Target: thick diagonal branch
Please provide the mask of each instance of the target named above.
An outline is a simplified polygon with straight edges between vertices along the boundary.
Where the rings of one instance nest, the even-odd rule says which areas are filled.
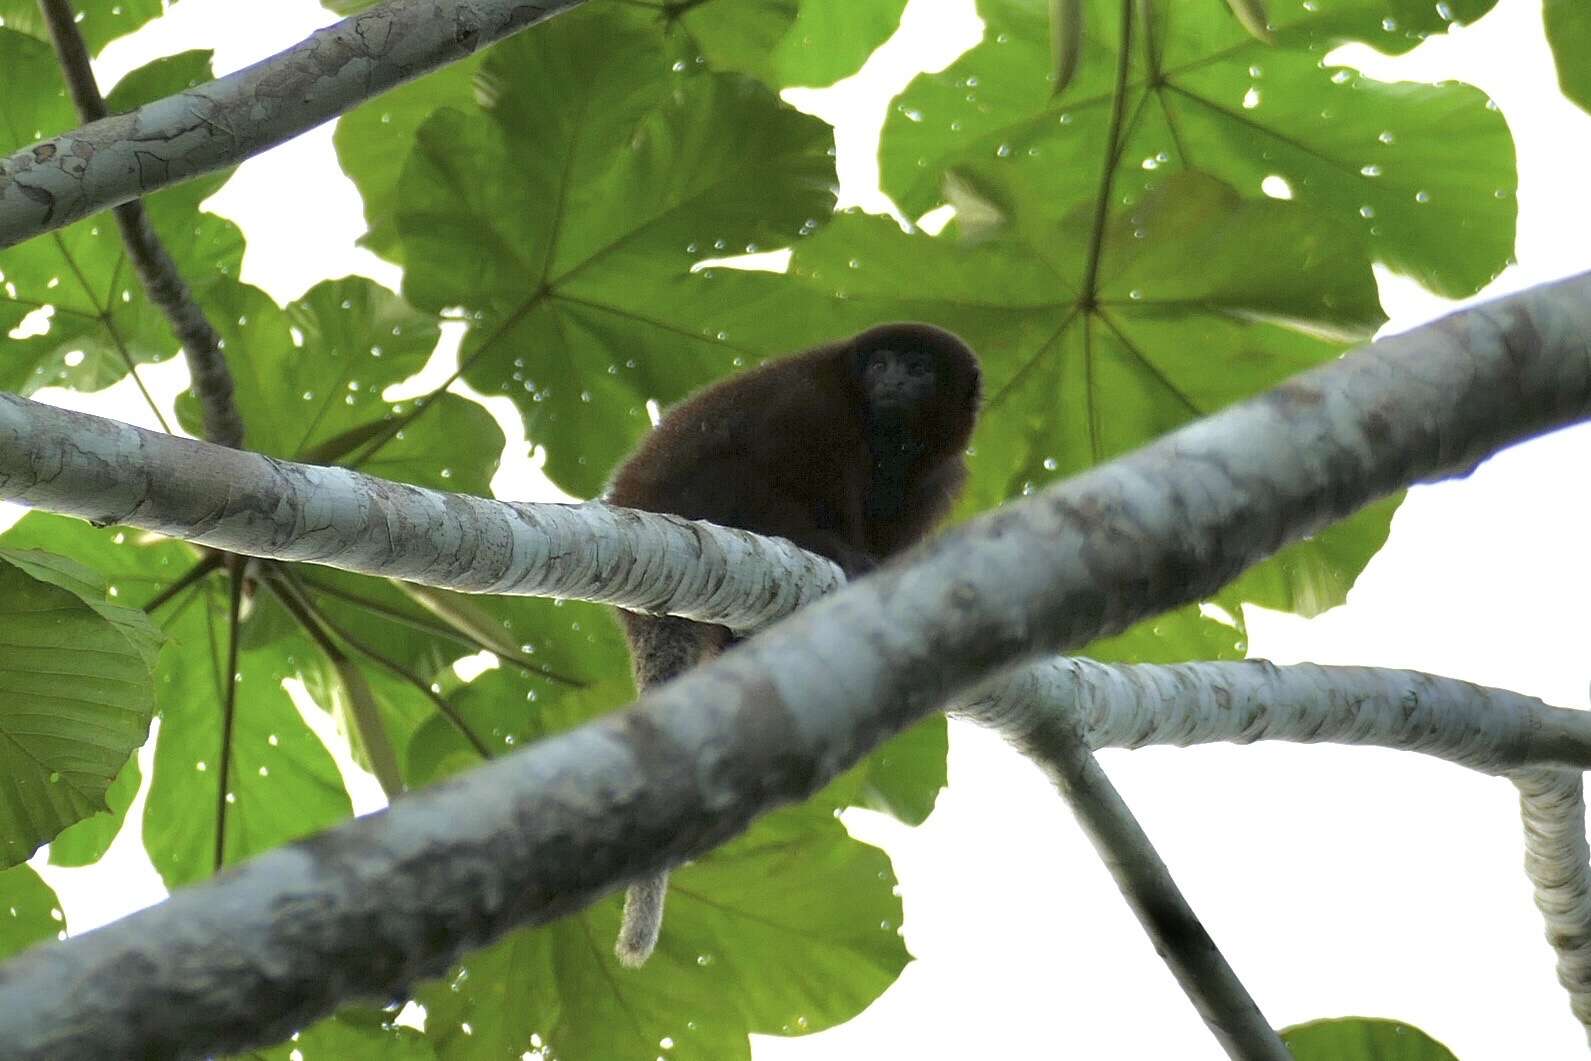
[[[124,114],[104,118],[0,158],[0,249],[166,187],[240,162],[335,117],[362,102],[571,7],[582,0],[390,0],[318,31],[301,43],[255,65]]]
[[[627,882],[711,849],[774,806],[807,796],[889,736],[995,671],[1076,646],[1176,605],[1201,598],[1271,551],[1413,481],[1466,469],[1498,448],[1591,413],[1591,281],[1583,276],[1466,312],[1361,350],[1065,483],[970,522],[645,697],[631,710],[597,720],[306,841],[272,851],[111,926],[29,952],[0,969],[0,1041],[17,1056],[201,1056],[276,1039],[351,998],[388,998],[514,926],[556,918]],[[323,508],[302,508],[285,481],[300,471],[211,446],[204,467],[181,468],[170,439],[96,427],[81,444],[35,405],[0,400],[0,496],[231,544],[267,544],[261,555],[314,559],[381,574],[393,563],[466,590],[500,591],[512,534],[494,540],[463,529],[479,518],[504,532],[515,509],[334,475]],[[174,497],[150,476],[155,464],[184,484]],[[437,522],[417,525],[399,514],[417,512]]]
[[[233,396],[233,379],[221,352],[221,338],[191,294],[185,281],[154,230],[141,201],[135,200],[119,205],[113,210],[127,253],[149,298],[163,312],[185,352],[194,391],[199,400],[205,437],[212,442],[231,447],[242,446],[244,426]],[[108,112],[98,86],[69,0],[39,0],[40,8],[50,32],[70,92],[81,118],[90,122],[105,118]]]
[[[1071,601],[1053,636],[1072,644],[1072,630],[1121,630],[1135,600],[1195,600],[1232,578],[1247,561],[1349,513],[1357,504],[1416,480],[1465,471],[1498,447],[1576,421],[1591,412],[1591,285],[1589,273],[1465,311],[1369,347],[1171,435],[1123,459],[989,517],[996,522],[1039,510],[1060,536],[1056,551],[1009,558],[1020,570],[1014,589],[1030,594],[1034,577],[1084,575],[1127,590]],[[504,503],[388,482],[345,469],[304,465],[212,447],[0,394],[0,499],[105,523],[123,523],[246,555],[313,563],[467,592],[579,598],[753,629],[838,584],[836,569],[789,546],[735,531],[704,532],[688,522],[603,507]],[[1254,516],[1214,535],[1192,520],[1196,513],[1224,521],[1239,510]],[[727,577],[752,555],[769,578],[739,585]],[[1156,567],[1145,562],[1152,534],[1164,534],[1169,548]],[[1177,485],[1163,496],[1150,488],[1166,475]]]

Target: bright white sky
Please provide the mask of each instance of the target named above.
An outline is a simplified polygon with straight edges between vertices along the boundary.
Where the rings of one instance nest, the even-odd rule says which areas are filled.
[[[1269,745],[1106,753],[1101,757],[1220,946],[1276,1026],[1350,1013],[1406,1019],[1442,1040],[1464,1061],[1581,1058],[1586,1040],[1569,1013],[1521,865],[1521,832],[1511,785],[1419,757],[1373,750]],[[847,818],[855,833],[888,849],[901,879],[908,945],[918,959],[876,1005],[850,1024],[805,1039],[756,1039],[760,1061],[968,1055],[1026,1061],[1059,1057],[1217,1059],[1223,1057],[1144,939],[1088,844],[1038,773],[988,734],[960,725],[953,730],[951,784],[928,823],[915,831],[863,811]],[[1410,667],[1514,689],[1563,706],[1587,707],[1590,502],[1583,477],[1591,462],[1591,427],[1525,444],[1488,462],[1467,480],[1414,490],[1394,521],[1392,536],[1343,607],[1314,621],[1250,612],[1252,653],[1276,660]],[[1357,47],[1337,56],[1382,79],[1467,80],[1491,92],[1513,127],[1520,163],[1518,262],[1486,294],[1504,293],[1591,267],[1591,214],[1584,188],[1591,161],[1591,121],[1558,94],[1535,0],[1505,0],[1486,20],[1394,61]],[[335,164],[328,125],[246,164],[207,207],[239,222],[249,241],[242,276],[284,302],[325,277],[361,272],[396,287],[398,271],[353,246],[363,228],[357,195]],[[838,124],[844,200],[880,209],[872,144],[888,100],[918,67],[941,67],[978,37],[971,0],[912,0],[902,32],[860,75],[829,93],[792,93],[792,99]],[[311,0],[276,0],[269,8],[217,0],[184,0],[148,31],[112,45],[96,65],[103,86],[160,53],[211,46],[222,74],[274,53],[334,19]],[[78,932],[160,897],[160,886],[129,834],[104,865],[69,872],[40,865]],[[495,408],[509,438],[509,461],[495,485],[500,496],[545,499],[511,408]],[[1383,297],[1396,331],[1421,323],[1445,307],[1412,284],[1383,276]],[[127,386],[94,397],[51,391],[46,400],[149,423]],[[172,396],[186,383],[176,360],[144,373],[158,395]],[[358,778],[358,805],[372,806],[371,784]]]

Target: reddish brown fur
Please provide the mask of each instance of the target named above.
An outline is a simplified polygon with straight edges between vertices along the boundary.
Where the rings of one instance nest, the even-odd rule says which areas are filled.
[[[770,362],[706,388],[673,408],[616,473],[607,500],[616,505],[678,515],[781,537],[835,561],[853,578],[918,541],[949,511],[966,478],[964,456],[978,407],[980,375],[975,355],[957,336],[924,323],[881,325],[853,337]],[[727,628],[620,611],[641,688],[661,683],[720,651],[733,640]],[[928,403],[911,404],[890,426],[879,426],[860,372],[865,356],[879,350],[927,352],[933,356],[933,388]],[[631,885],[617,950],[625,964],[640,965],[651,951],[661,920],[665,876]]]
[[[673,408],[616,473],[608,498],[613,504],[678,515],[783,537],[835,561],[850,573],[858,573],[919,540],[951,507],[967,474],[963,458],[976,414],[979,374],[974,354],[952,334],[925,324],[894,324],[765,364],[704,389]],[[937,354],[942,371],[933,405],[916,411],[913,435],[925,447],[907,470],[910,490],[896,517],[869,524],[866,513],[874,459],[869,452],[865,400],[854,365],[857,351],[912,342]]]

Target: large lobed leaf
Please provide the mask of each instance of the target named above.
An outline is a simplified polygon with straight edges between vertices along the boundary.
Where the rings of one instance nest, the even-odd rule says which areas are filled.
[[[660,948],[642,971],[622,970],[612,953],[621,903],[619,895],[543,928],[519,932],[463,961],[446,979],[416,992],[427,1011],[427,1031],[442,1056],[496,1058],[541,1046],[568,1058],[654,1056],[670,1040],[685,1057],[746,1059],[749,1032],[796,1034],[844,1021],[864,1007],[895,978],[908,958],[897,932],[902,912],[887,856],[850,838],[833,816],[840,807],[861,801],[873,771],[866,763],[808,802],[764,818],[743,836],[674,875]],[[559,692],[521,670],[498,669],[458,692],[453,701],[469,727],[515,745],[578,723],[629,697],[628,684],[610,679],[623,655],[612,621],[593,607],[521,601],[521,620],[533,617],[566,633],[542,662],[587,685]],[[463,742],[452,740],[452,754],[436,757],[449,742],[417,739],[411,750],[411,781],[422,782],[470,764]],[[943,767],[943,745],[927,749],[929,772]],[[442,737],[444,723],[430,725]]]
[[[418,372],[430,357],[439,336],[435,316],[419,313],[391,293],[365,278],[350,277],[320,283],[283,310],[261,291],[235,282],[217,285],[207,302],[223,339],[250,448],[274,456],[317,463],[353,464],[374,475],[436,488],[486,495],[503,447],[502,433],[480,405],[444,392],[427,399],[434,409],[407,422],[413,404],[384,401],[382,391]],[[196,396],[189,390],[177,402],[182,426],[197,433],[200,418]]]
[[[1047,241],[1057,226],[1086,238],[1103,190],[1111,194],[1110,208],[1136,200],[1163,169],[1196,168],[1233,186],[1245,197],[1258,195],[1264,182],[1319,212],[1319,224],[1345,230],[1368,242],[1372,256],[1446,296],[1470,295],[1502,270],[1512,250],[1517,183],[1512,142],[1503,118],[1479,91],[1461,84],[1379,83],[1320,61],[1327,47],[1354,38],[1398,51],[1448,24],[1437,12],[1450,9],[1468,20],[1491,4],[1397,5],[1396,17],[1378,0],[1344,0],[1274,8],[1279,45],[1267,46],[1247,35],[1219,4],[1155,4],[1147,27],[1135,16],[1144,6],[1094,0],[1087,4],[1087,37],[1077,78],[1059,99],[1050,96],[1043,0],[981,0],[986,39],[942,73],[920,76],[898,101],[886,124],[880,156],[883,187],[914,217],[945,201],[948,177],[968,183],[998,206],[1019,235]],[[1109,134],[1119,104],[1122,133],[1114,145]],[[1127,66],[1118,72],[1117,57],[1126,42]]]
[[[1058,228],[1041,244],[1005,227],[979,241],[905,234],[885,218],[845,214],[796,246],[788,279],[812,295],[838,294],[830,320],[846,327],[889,318],[929,319],[964,334],[981,353],[987,398],[974,445],[974,477],[963,510],[986,508],[1090,467],[1339,354],[1343,335],[1366,335],[1381,319],[1363,242],[1351,232],[1323,225],[1308,207],[1263,198],[1246,200],[1206,175],[1190,172],[1162,176],[1134,207],[1115,212],[1101,228],[1096,300],[1086,311],[1079,293],[1083,238]],[[1220,598],[1230,614],[1238,617],[1240,599],[1312,613],[1341,602],[1357,571],[1385,538],[1391,507],[1376,507],[1289,550],[1286,558],[1262,566]],[[1144,624],[1131,634],[1088,647],[1101,658],[1161,661],[1242,656],[1243,629],[1190,607]]]
[[[466,380],[483,393],[508,395],[521,408],[531,441],[548,446],[547,474],[577,496],[597,493],[612,465],[646,428],[645,400],[671,401],[744,360],[779,349],[787,337],[764,313],[773,283],[743,275],[717,282],[689,271],[701,259],[786,243],[827,215],[833,203],[832,139],[828,127],[783,105],[766,89],[748,79],[675,65],[645,17],[619,5],[591,5],[496,47],[484,62],[478,78],[479,108],[444,108],[424,121],[400,182],[397,218],[406,263],[404,293],[422,310],[464,306],[473,320],[460,354]]]
[[[651,14],[628,21],[631,28],[652,34],[660,54],[672,63],[755,76],[772,87],[828,84],[857,70],[869,54],[897,27],[904,0],[709,0],[673,9],[659,6]],[[339,118],[334,139],[341,165],[360,190],[368,230],[360,242],[381,256],[401,264],[406,253],[397,228],[397,197],[402,168],[393,164],[394,152],[407,150],[421,124],[441,107],[469,109],[476,104],[476,80],[485,52],[453,64],[384,94]],[[376,0],[325,0],[323,5],[343,16],[371,7]],[[539,26],[533,33],[552,33],[553,28]]]

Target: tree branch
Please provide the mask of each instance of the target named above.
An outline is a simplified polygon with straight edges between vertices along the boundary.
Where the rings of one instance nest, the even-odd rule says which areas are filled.
[[[1157,951],[1228,1056],[1239,1061],[1291,1061],[1291,1053],[1242,984],[1186,900],[1142,828],[1087,746],[1074,715],[1062,711],[1003,716],[1001,725],[995,727],[1014,747],[1038,764],[1068,803]]]
[[[1158,665],[1111,665],[1080,658],[1061,658],[1034,663],[950,710],[1001,732],[1040,725],[1040,716],[1077,717],[1091,749],[1277,740],[1291,742],[1365,745],[1426,754],[1488,774],[1508,775],[1523,768],[1553,766],[1591,769],[1591,712],[1552,707],[1533,697],[1425,673],[1393,669],[1302,664],[1278,666],[1264,660]]]
[[[1591,278],[1579,277],[1491,304],[1370,346],[1068,481],[969,522],[642,698],[635,707],[554,737],[303,842],[279,848],[108,927],[27,952],[0,969],[0,1041],[19,1056],[201,1056],[275,1040],[352,998],[389,998],[516,925],[550,921],[632,880],[709,850],[776,805],[806,797],[888,737],[993,672],[1083,643],[1207,594],[1271,551],[1413,481],[1466,469],[1500,446],[1570,422],[1591,412]],[[635,576],[633,568],[613,568],[545,513],[264,460],[6,399],[0,402],[0,495],[210,541],[265,542],[264,555],[314,560],[385,575],[397,566],[459,589],[500,592],[538,580],[545,593]],[[559,570],[565,581],[521,572],[510,515],[526,528],[525,548],[553,540],[590,563],[572,571],[562,550],[540,550],[534,563]],[[574,505],[618,534],[642,533],[637,515]],[[294,486],[329,488],[307,507]],[[159,467],[182,485],[168,488],[150,474]],[[694,539],[712,553],[717,533]],[[703,601],[693,582],[680,596]]]
[[[126,249],[146,293],[166,317],[186,354],[194,392],[199,399],[205,438],[222,446],[241,447],[244,427],[233,397],[233,380],[222,355],[220,337],[190,293],[176,265],[157,236],[141,202],[134,200],[115,207],[114,214]],[[49,29],[68,87],[81,119],[96,122],[108,113],[94,76],[87,51],[77,27],[69,0],[39,0],[40,9]]]
[[[1535,888],[1536,903],[1546,921],[1547,937],[1558,956],[1557,969],[1560,982],[1569,993],[1571,1010],[1591,1037],[1591,853],[1586,840],[1586,809],[1581,771],[1536,770],[1521,772],[1513,778],[1518,789],[1526,837],[1525,868]]]
[[[505,503],[391,483],[342,468],[313,467],[214,447],[0,394],[0,498],[104,523],[122,523],[248,555],[314,563],[459,591],[578,598],[753,630],[838,584],[837,568],[778,540],[605,506]],[[1097,489],[1098,509],[1072,509],[1061,499],[1044,517],[1057,531],[1120,529],[1125,536],[1087,555],[1068,548],[1048,561],[1054,572],[1082,568],[1144,600],[1178,588],[1177,601],[1199,599],[1242,569],[1233,556],[1261,556],[1352,511],[1355,504],[1420,478],[1462,473],[1499,446],[1574,422],[1591,409],[1591,273],[1461,312],[1382,342],[1165,437],[1132,458],[1065,483]],[[1136,541],[1169,519],[1156,502],[1213,515],[1248,507],[1257,515],[1221,542],[1173,519],[1163,529],[1178,546],[1161,571],[1143,570]],[[1100,621],[1112,632],[1124,628],[1117,596],[1081,601],[1076,615],[1059,617],[1058,637]],[[1134,475],[1164,475],[1171,464],[1186,480],[1170,499],[1153,496]],[[1279,515],[1290,510],[1311,522],[1294,530]],[[1030,557],[1019,580],[1046,571]],[[736,580],[743,562],[764,577]],[[1220,489],[1238,499],[1220,506]]]
[[[660,610],[743,629],[761,627],[842,584],[838,567],[781,539],[594,503],[575,505],[502,502],[394,483],[342,468],[298,464],[152,431],[0,393],[0,498],[107,524],[135,526],[242,555],[306,562],[465,592],[583,599],[641,610]]]
[[[1527,830],[1527,865],[1559,957],[1559,974],[1578,1018],[1591,1019],[1591,867],[1587,867],[1579,770],[1519,769],[1539,763],[1591,766],[1591,713],[1555,708],[1519,694],[1416,672],[1356,667],[1276,666],[1266,661],[1114,666],[1083,659],[1056,659],[1033,664],[951,709],[998,732],[1042,767],[1070,803],[1156,948],[1225,1050],[1235,1058],[1290,1057],[1187,904],[1164,864],[1088,749],[1271,739],[1372,745],[1422,752],[1487,773],[1517,773]]]
[[[366,100],[582,2],[578,0],[391,0],[323,29],[278,55],[209,83],[40,142],[0,160],[0,250],[153,191],[238,163],[335,117]]]

